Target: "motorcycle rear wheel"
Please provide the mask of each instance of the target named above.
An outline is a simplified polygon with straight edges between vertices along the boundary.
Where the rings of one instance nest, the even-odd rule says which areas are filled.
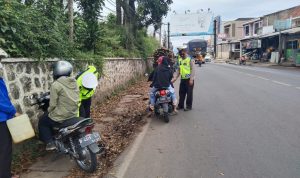
[[[165,123],[169,123],[169,114],[167,113],[165,113],[163,117],[163,118],[165,122]]]
[[[79,167],[84,171],[88,173],[94,173],[97,168],[97,158],[96,154],[91,151],[88,147],[84,147],[86,148],[82,148],[81,152],[82,152],[80,157],[81,157],[80,159],[76,159],[76,162]]]

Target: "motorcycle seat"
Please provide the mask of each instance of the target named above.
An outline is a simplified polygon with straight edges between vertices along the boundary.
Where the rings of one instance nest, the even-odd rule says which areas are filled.
[[[160,88],[156,91],[168,90],[168,87],[164,88]]]
[[[54,130],[59,130],[63,128],[67,128],[70,129],[78,127],[80,125],[88,124],[92,122],[92,119],[90,118],[74,117],[76,118],[72,118],[67,120],[62,123],[57,127],[54,127]]]

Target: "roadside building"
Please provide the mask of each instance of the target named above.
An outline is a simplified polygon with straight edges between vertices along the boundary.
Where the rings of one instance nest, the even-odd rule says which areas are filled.
[[[242,53],[243,54],[248,53],[246,54],[252,53],[253,57],[254,58],[259,59],[260,57],[262,45],[261,39],[259,37],[262,33],[262,18],[256,18],[254,19],[253,19],[244,23],[243,24],[243,38],[239,41],[241,41]]]
[[[219,41],[217,47],[217,58],[228,59],[234,59],[239,58],[240,52],[240,39],[243,38],[243,23],[253,18],[239,18],[233,21],[228,21],[223,23],[222,26],[223,29],[221,31],[224,33],[220,33],[218,36]]]
[[[300,6],[296,6],[291,8],[265,15],[259,18],[253,19],[243,24],[243,38],[241,39],[242,49],[242,54],[249,53],[251,54],[251,60],[257,60],[275,62],[281,62],[283,61],[298,64],[300,65],[300,51],[299,47],[300,33]]]

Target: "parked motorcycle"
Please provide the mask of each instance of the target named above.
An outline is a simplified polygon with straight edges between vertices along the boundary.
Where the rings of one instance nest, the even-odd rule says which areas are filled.
[[[253,50],[242,55],[242,57],[240,59],[240,65],[243,65],[241,64],[245,65],[247,60],[258,60],[259,58],[259,56],[256,49],[254,50]]]
[[[155,115],[159,118],[163,118],[163,119],[167,124],[169,121],[169,114],[173,112],[174,110],[174,108],[172,102],[171,95],[170,91],[165,89],[160,89],[162,90],[157,91],[155,95],[156,97],[156,102],[154,107],[154,111]]]
[[[82,170],[86,172],[91,173],[95,171],[97,167],[97,154],[101,154],[104,153],[104,146],[98,145],[98,142],[102,139],[99,133],[93,131],[94,126],[95,124],[91,118],[74,118],[64,121],[59,127],[53,128],[54,132],[54,139],[56,146],[56,150],[58,154],[63,154],[68,155],[75,160],[77,164]],[[32,101],[33,99],[32,105],[38,105],[39,109],[41,109],[47,115],[47,110],[49,106],[50,96],[50,92],[46,93],[42,93],[40,97],[32,96]]]
[[[246,56],[242,56],[239,61],[239,65],[246,65]]]

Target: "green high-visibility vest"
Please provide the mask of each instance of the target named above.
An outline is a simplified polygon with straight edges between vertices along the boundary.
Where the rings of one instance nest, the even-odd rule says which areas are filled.
[[[90,73],[94,73],[92,74],[96,75],[97,79],[99,79],[99,74],[96,68],[97,67],[92,66],[88,66],[88,69],[82,73],[78,76],[76,77],[78,88],[79,86],[80,94],[80,99],[81,101],[84,100],[91,98],[95,92],[95,90],[93,89],[86,89],[82,84],[82,79],[85,74]]]
[[[191,76],[191,68],[190,61],[191,63],[191,58],[187,57],[188,58],[182,59],[180,56],[178,59],[180,71],[181,77],[181,79],[189,79]]]

